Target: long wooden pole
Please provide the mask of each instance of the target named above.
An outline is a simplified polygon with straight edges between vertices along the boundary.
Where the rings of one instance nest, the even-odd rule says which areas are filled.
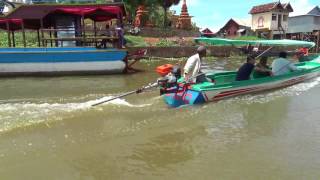
[[[11,47],[11,41],[10,28],[8,20],[6,23],[7,32],[8,38],[8,47]]]
[[[26,39],[25,32],[24,23],[23,20],[21,26],[22,30],[23,42],[24,47],[26,47]]]

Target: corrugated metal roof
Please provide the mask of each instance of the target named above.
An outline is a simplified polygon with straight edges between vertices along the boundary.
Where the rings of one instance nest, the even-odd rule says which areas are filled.
[[[306,14],[310,15],[313,15],[320,16],[320,10],[319,6],[316,6],[316,7],[311,10],[311,11]]]

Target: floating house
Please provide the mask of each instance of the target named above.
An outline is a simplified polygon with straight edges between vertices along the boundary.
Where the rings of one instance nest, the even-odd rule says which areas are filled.
[[[127,63],[126,61],[127,51],[120,49],[122,45],[122,39],[121,34],[123,34],[122,21],[126,14],[123,3],[111,3],[109,4],[83,5],[62,5],[54,4],[50,5],[46,4],[22,5],[0,18],[0,28],[7,32],[8,36],[8,48],[0,48],[0,75],[57,74],[95,74],[120,73],[126,70]],[[32,30],[36,32],[37,38],[39,48],[28,48],[26,41],[26,30]],[[109,22],[113,20],[117,22],[114,30],[109,29],[97,30],[97,23],[102,22]],[[23,44],[25,48],[13,48],[16,44],[15,33],[22,33]],[[106,47],[106,43],[112,44],[115,48],[99,49],[97,46]],[[91,29],[86,28],[88,23],[92,24]]]
[[[285,38],[285,34],[287,33],[288,29],[288,21],[289,13],[294,11],[290,3],[283,4],[279,1],[277,2],[276,2],[255,6],[251,9],[249,13],[252,15],[252,25],[251,27],[253,31],[255,31],[258,36],[267,38],[272,39],[278,39]]]
[[[289,17],[289,27],[287,35],[289,38],[299,40],[305,40],[314,41],[317,45],[316,51],[319,52],[320,48],[319,46],[320,42],[320,8],[316,5],[311,11],[304,15]]]

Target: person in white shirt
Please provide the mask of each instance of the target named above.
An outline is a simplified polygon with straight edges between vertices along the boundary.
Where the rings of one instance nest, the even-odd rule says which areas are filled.
[[[287,57],[287,53],[285,52],[280,52],[279,57],[280,58],[275,59],[272,64],[272,72],[274,76],[277,76],[281,75],[286,74],[292,71],[296,71],[298,70],[296,66],[290,61],[286,59]]]
[[[201,66],[202,58],[206,56],[206,49],[204,46],[200,46],[197,50],[197,54],[194,55],[190,57],[184,67],[184,79],[187,81],[194,83],[198,83],[206,81],[206,79],[205,75],[200,75],[198,74],[201,74],[201,70],[200,72]],[[196,77],[198,75],[200,76]],[[189,79],[190,78],[192,79]]]

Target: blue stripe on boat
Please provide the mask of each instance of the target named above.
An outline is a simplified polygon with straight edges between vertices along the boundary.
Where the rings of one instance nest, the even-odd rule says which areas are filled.
[[[50,63],[73,62],[86,62],[109,61],[122,61],[126,56],[128,52],[124,51],[113,49],[102,50],[94,48],[84,48],[78,47],[80,48],[0,48],[0,63]]]
[[[3,52],[51,52],[68,51],[93,51],[102,50],[92,47],[51,47],[49,48],[0,48],[0,53]],[[115,50],[117,49],[108,49],[110,51]],[[103,50],[105,50],[104,48]]]

